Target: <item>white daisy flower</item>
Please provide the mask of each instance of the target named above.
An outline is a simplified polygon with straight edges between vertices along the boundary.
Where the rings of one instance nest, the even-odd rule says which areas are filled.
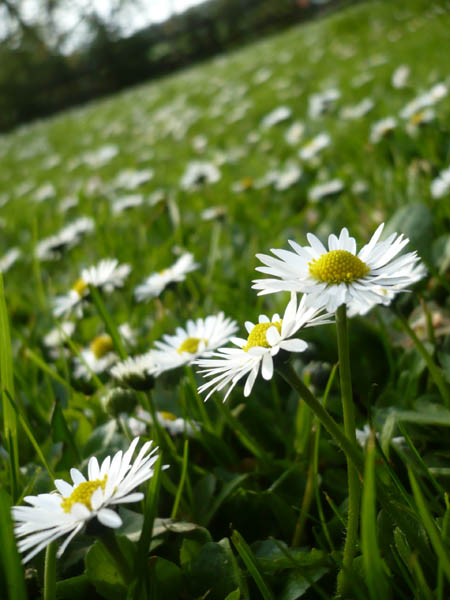
[[[72,485],[61,479],[54,480],[57,491],[35,496],[27,496],[23,499],[32,506],[12,506],[12,516],[15,522],[15,535],[19,538],[18,547],[20,552],[28,552],[23,560],[24,564],[31,559],[50,543],[64,535],[69,535],[58,549],[57,557],[61,556],[72,539],[91,518],[96,517],[102,525],[116,529],[122,525],[122,520],[118,514],[109,507],[117,504],[138,502],[145,496],[140,492],[132,492],[135,488],[153,476],[153,467],[158,458],[157,447],[149,452],[152,442],[145,442],[133,463],[132,457],[140,438],[135,438],[126,452],[119,451],[112,457],[105,458],[100,465],[95,457],[91,457],[88,464],[88,479],[77,469],[71,468]]]
[[[392,86],[396,89],[401,89],[406,87],[409,76],[411,71],[409,66],[405,65],[400,65],[393,73],[391,78],[391,82]]]
[[[185,280],[188,273],[197,269],[199,265],[194,260],[192,253],[185,253],[170,267],[161,271],[152,274],[134,289],[134,294],[137,301],[141,302],[159,296],[164,289],[171,283],[176,282],[181,282]]]
[[[80,356],[74,357],[74,363],[73,376],[77,379],[81,379],[90,380],[92,372],[96,374],[100,374],[106,371],[118,360],[118,356],[114,352],[114,346],[111,337],[106,334],[95,337],[89,346],[80,352]]]
[[[195,421],[184,419],[166,411],[157,411],[156,415],[159,425],[167,430],[171,436],[175,436],[180,434],[184,434],[190,437],[200,430],[200,424]],[[134,436],[138,431],[141,436],[147,429],[149,424],[153,423],[152,417],[149,412],[146,411],[140,407],[138,407],[136,413],[136,417],[131,417],[127,419],[127,424]]]
[[[373,109],[375,105],[374,101],[370,98],[365,98],[358,103],[358,104],[350,106],[345,107],[344,106],[340,112],[340,118],[347,120],[352,120],[359,119],[365,115]]]
[[[129,357],[113,366],[110,371],[111,375],[117,380],[119,384],[124,384],[136,390],[146,390],[152,387],[153,379],[152,374],[157,371],[157,364],[155,359],[154,352],[150,352],[133,357]]]
[[[57,317],[65,316],[73,311],[76,317],[79,318],[83,315],[83,305],[89,294],[89,284],[109,293],[118,287],[122,287],[126,278],[131,270],[131,268],[128,264],[118,265],[117,259],[103,259],[95,266],[83,269],[80,276],[68,293],[58,296],[53,299],[53,314]]]
[[[75,324],[70,321],[62,321],[59,327],[55,327],[44,336],[43,341],[44,345],[48,348],[51,357],[56,360],[59,356],[63,347],[66,342],[66,338],[70,338],[73,334],[75,329]]]
[[[431,194],[433,198],[440,198],[444,196],[450,192],[450,166],[448,168],[440,172],[437,178],[433,179],[431,183]]]
[[[406,124],[406,131],[410,136],[415,137],[418,135],[419,131],[423,126],[428,124],[432,122],[436,118],[436,114],[433,108],[426,108],[416,113],[410,118]]]
[[[119,265],[118,260],[116,259],[103,259],[96,265],[82,270],[81,274],[81,278],[86,284],[90,284],[109,293],[116,288],[123,287],[125,279],[127,278],[131,270],[131,266],[127,264]]]
[[[22,255],[22,251],[18,247],[14,247],[9,250],[6,253],[3,257],[0,257],[0,272],[4,273],[8,271],[14,264]]]
[[[111,206],[112,212],[115,215],[119,214],[131,208],[134,208],[143,204],[143,194],[130,194],[120,198],[113,201]]]
[[[317,202],[322,199],[331,196],[338,194],[344,189],[344,183],[339,179],[334,179],[325,183],[316,185],[310,188],[308,192],[308,197],[311,202]]]
[[[259,371],[265,380],[271,380],[274,371],[273,358],[281,350],[292,352],[303,352],[307,347],[307,342],[293,337],[301,328],[324,324],[331,322],[331,315],[327,313],[317,316],[323,309],[306,305],[306,296],[303,296],[298,308],[295,292],[292,294],[282,319],[275,313],[271,320],[265,315],[260,315],[257,324],[247,321],[245,326],[249,335],[247,339],[239,338],[231,338],[231,342],[238,348],[222,347],[212,354],[212,358],[201,358],[194,362],[201,368],[200,372],[206,377],[213,377],[210,381],[199,387],[199,393],[209,390],[205,401],[215,392],[229,386],[224,399],[225,401],[234,387],[242,378],[246,377],[244,397],[250,394]]]
[[[118,174],[113,183],[114,187],[130,190],[134,190],[152,179],[154,175],[153,169],[143,169],[141,170],[125,169]]]
[[[284,137],[286,141],[289,145],[297,145],[300,141],[303,136],[305,129],[305,125],[299,121],[295,121],[288,129],[285,133]]]
[[[188,164],[185,173],[184,173],[180,182],[181,188],[185,190],[196,190],[203,185],[216,183],[221,177],[221,172],[213,163],[202,161],[193,161]]]
[[[309,96],[308,101],[308,113],[311,118],[315,119],[322,115],[326,112],[332,109],[334,105],[341,95],[339,90],[332,88],[321,93],[313,94]]]
[[[388,305],[396,294],[425,276],[425,268],[421,265],[416,252],[409,252],[394,259],[410,240],[394,233],[383,241],[378,241],[385,224],[381,224],[367,244],[356,254],[356,240],[350,237],[347,228],[342,229],[339,238],[333,234],[328,237],[328,250],[317,237],[312,234],[307,235],[310,246],[301,246],[293,241],[288,241],[295,252],[279,249],[271,250],[276,257],[260,254],[256,255],[266,267],[257,267],[257,271],[280,278],[255,280],[253,288],[260,290],[259,294],[265,294],[281,291],[294,291],[308,294],[308,303],[315,306],[324,306],[332,313],[342,304],[346,304],[350,316],[357,314],[365,314],[376,304]]]
[[[393,117],[388,117],[372,124],[370,135],[370,143],[377,143],[395,129],[397,125],[397,120]]]
[[[289,119],[292,115],[292,111],[290,107],[286,106],[279,106],[269,113],[262,119],[261,123],[261,127],[266,129],[271,127],[282,121]]]
[[[91,151],[85,153],[81,158],[82,162],[94,169],[101,168],[109,162],[116,156],[119,154],[119,147],[111,144],[112,145],[106,145]]]
[[[324,132],[319,134],[313,138],[305,145],[299,151],[298,155],[301,159],[306,161],[310,160],[314,158],[324,149],[329,146],[331,142],[331,137],[326,133]]]
[[[174,369],[186,364],[190,364],[201,356],[207,356],[221,345],[226,344],[237,330],[237,324],[221,312],[217,315],[209,316],[204,319],[200,318],[195,321],[191,320],[187,321],[185,329],[178,327],[173,335],[164,335],[161,341],[155,341],[156,350],[152,351],[153,356],[157,365],[156,370],[157,375],[167,370]]]
[[[448,94],[448,87],[443,83],[437,83],[429,91],[420,95],[407,104],[400,112],[400,117],[404,119],[410,119],[415,114],[428,107],[431,107]]]

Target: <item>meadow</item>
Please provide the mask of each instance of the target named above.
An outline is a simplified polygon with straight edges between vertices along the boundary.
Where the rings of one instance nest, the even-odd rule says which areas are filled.
[[[445,600],[450,594],[450,443],[450,76],[448,63],[450,2],[442,0],[398,3],[383,0],[358,4],[165,78],[18,129],[0,138],[0,369],[2,408],[0,527],[0,598],[168,600],[425,599]],[[308,272],[330,301],[306,309],[301,291],[291,282],[274,293],[258,294],[251,281],[268,279],[275,255],[296,267],[292,242],[318,249]],[[380,251],[395,267],[368,292],[364,286],[374,272],[367,244],[383,222]],[[335,281],[325,278],[321,253],[356,253],[343,228],[355,239],[359,254]],[[343,305],[335,300],[334,287],[355,292]],[[395,232],[410,240],[404,249]]]

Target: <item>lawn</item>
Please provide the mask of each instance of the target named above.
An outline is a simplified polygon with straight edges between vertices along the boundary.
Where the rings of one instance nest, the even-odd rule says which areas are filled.
[[[449,505],[450,349],[450,77],[448,69],[449,2],[417,0],[402,4],[383,0],[360,3],[168,77],[18,129],[0,138],[0,273],[0,371],[3,428],[0,477],[1,598],[89,599],[284,600],[327,598],[444,600],[450,595]],[[273,259],[272,248],[294,266],[292,241],[305,248],[316,235],[331,253],[327,237],[347,228],[360,251],[383,222],[386,257],[397,232],[410,240],[384,281],[359,293],[366,306],[348,300],[336,310],[333,294],[338,282],[327,279],[318,255],[308,263],[310,279],[328,286],[309,310],[300,305],[292,332],[286,328],[305,291],[291,283],[259,296],[251,280],[268,280],[268,274],[254,270]],[[341,291],[374,274],[367,252],[355,258],[339,280]],[[230,378],[203,388],[226,362]],[[310,319],[324,314],[326,304],[331,323],[306,328]],[[140,437],[133,457],[124,454],[134,438]]]

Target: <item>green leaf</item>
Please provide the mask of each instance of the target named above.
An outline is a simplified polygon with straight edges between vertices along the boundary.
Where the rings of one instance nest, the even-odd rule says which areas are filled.
[[[60,402],[56,402],[51,420],[52,436],[53,441],[65,443],[71,451],[74,459],[77,463],[81,463],[81,457],[79,453],[72,434],[67,424]]]
[[[77,576],[56,582],[56,596],[57,600],[80,600],[80,598],[87,598],[92,597],[93,593],[92,587],[86,574]]]
[[[90,582],[95,588],[98,594],[107,600],[122,600],[126,597],[127,589],[126,584],[117,566],[102,543],[97,540],[89,550],[85,558],[86,574]]]
[[[258,564],[263,572],[270,575],[273,575],[285,569],[295,566],[302,569],[311,568],[322,566],[327,563],[327,558],[325,552],[314,548],[307,551],[296,549],[289,549],[285,542],[277,540],[266,540],[253,543],[252,548]]]
[[[2,585],[4,584],[8,593],[8,597],[12,600],[27,600],[27,595],[25,586],[24,571],[18,551],[16,546],[10,510],[11,508],[11,502],[9,497],[5,490],[0,488],[0,561],[3,570]]]
[[[192,593],[197,596],[209,591],[208,600],[222,600],[239,586],[239,581],[230,558],[231,553],[229,547],[221,543],[209,542],[203,546],[195,561],[192,564],[188,572],[188,576],[187,581]]]
[[[239,588],[228,594],[224,600],[240,600],[241,596],[241,594]]]
[[[156,588],[158,597],[162,599],[169,598],[178,598],[180,593],[182,584],[182,576],[180,568],[172,562],[169,561],[161,557],[153,557],[150,561],[151,573],[150,577],[154,579],[153,584]]]
[[[295,571],[291,571],[287,576],[285,585],[281,593],[278,598],[278,600],[296,600],[304,595],[311,587],[312,583],[317,581],[329,571],[329,568],[321,567],[315,571],[310,576],[306,577],[299,572]]]

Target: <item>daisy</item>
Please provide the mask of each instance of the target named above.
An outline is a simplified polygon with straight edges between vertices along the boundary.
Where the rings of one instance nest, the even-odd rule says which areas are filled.
[[[229,386],[224,399],[225,401],[234,387],[242,378],[247,377],[243,393],[246,397],[250,394],[260,369],[263,379],[268,380],[272,378],[274,368],[273,359],[281,349],[291,352],[303,352],[307,347],[307,342],[293,337],[301,328],[319,325],[331,322],[329,313],[318,315],[323,309],[306,305],[306,296],[303,297],[298,307],[295,293],[292,294],[282,319],[275,313],[271,320],[265,315],[260,315],[257,325],[248,321],[244,324],[248,333],[248,338],[231,338],[231,342],[238,348],[222,347],[212,354],[212,358],[203,358],[194,362],[201,368],[200,372],[206,377],[213,377],[210,381],[199,387],[199,393],[209,390],[205,401],[215,392]]]
[[[73,334],[75,329],[75,323],[68,321],[61,322],[59,327],[54,328],[44,336],[43,341],[44,344],[47,348],[52,359],[56,360],[62,352],[64,346],[66,342],[66,338],[70,338]]]
[[[200,424],[195,421],[187,420],[177,416],[171,412],[163,411],[157,411],[156,415],[159,425],[168,431],[170,435],[175,436],[183,433],[190,437],[200,430]],[[136,413],[136,417],[131,417],[127,420],[127,424],[134,436],[138,431],[141,436],[147,429],[149,424],[151,425],[153,421],[151,414],[140,407],[138,407]]]
[[[90,284],[109,293],[116,288],[123,287],[124,281],[128,276],[131,270],[131,266],[127,264],[119,265],[119,264],[117,259],[103,259],[97,265],[82,270],[81,274],[81,278],[86,284]]]
[[[99,374],[104,372],[112,366],[119,359],[114,352],[114,346],[111,337],[107,333],[94,338],[89,347],[81,351],[80,356],[75,357],[74,362],[73,376],[77,379],[82,379],[89,380],[92,373]]]
[[[22,251],[18,247],[14,247],[9,250],[6,253],[3,257],[0,257],[0,272],[4,273],[8,271],[14,264],[22,255]]]
[[[308,161],[316,157],[318,153],[330,145],[331,141],[330,136],[324,132],[319,134],[313,138],[305,145],[301,148],[298,154],[299,158],[303,160]]]
[[[326,112],[332,109],[334,105],[341,95],[339,90],[333,88],[325,91],[323,93],[313,94],[308,98],[308,113],[311,118],[316,119],[322,115]]]
[[[394,130],[397,125],[397,120],[393,117],[388,117],[373,123],[371,128],[370,137],[370,143],[378,143],[390,133]]]
[[[181,188],[185,190],[196,190],[204,184],[213,184],[220,180],[221,176],[221,172],[213,163],[202,161],[193,161],[188,164],[186,170],[180,182]]]
[[[109,456],[99,465],[97,458],[91,457],[88,464],[88,479],[77,469],[71,468],[72,485],[61,479],[54,480],[57,491],[35,496],[27,496],[23,499],[32,506],[12,506],[12,516],[15,522],[15,535],[19,538],[18,547],[20,552],[30,551],[23,559],[24,564],[31,559],[50,543],[64,535],[69,534],[58,550],[57,557],[61,556],[72,539],[91,518],[96,517],[102,525],[116,529],[122,525],[122,518],[109,507],[117,504],[141,501],[144,494],[131,491],[153,476],[153,466],[158,458],[157,447],[149,452],[152,442],[145,442],[132,464],[131,460],[140,438],[135,438],[126,452],[119,451],[113,457]]]
[[[292,114],[291,108],[287,106],[279,106],[269,113],[265,115],[261,122],[261,127],[265,129],[270,128],[277,124],[290,118]]]
[[[315,203],[322,199],[327,197],[336,195],[340,193],[344,188],[344,183],[339,179],[334,179],[325,183],[316,185],[310,188],[308,192],[308,197],[310,201]]]
[[[394,88],[399,89],[406,87],[409,76],[411,71],[409,66],[405,65],[400,65],[393,73],[391,79],[391,84]]]
[[[152,387],[153,381],[152,374],[156,372],[157,368],[157,364],[155,360],[154,353],[148,351],[148,353],[128,358],[116,364],[111,368],[110,373],[119,384],[128,386],[137,390],[146,390]]]
[[[431,183],[431,194],[433,198],[440,198],[444,196],[450,192],[450,166],[448,168],[440,172],[437,178],[433,179]]]
[[[89,284],[108,293],[118,287],[122,287],[126,278],[131,270],[131,267],[127,264],[119,265],[117,259],[103,259],[95,266],[83,269],[80,276],[68,293],[54,298],[53,303],[53,314],[57,317],[64,316],[73,311],[78,319],[83,315],[83,305],[89,294]]]
[[[185,280],[187,273],[197,269],[199,265],[194,260],[192,253],[185,253],[170,267],[161,271],[153,273],[141,284],[135,288],[134,293],[136,300],[140,302],[159,296],[164,289],[171,283],[176,282],[181,282]]]
[[[178,327],[173,335],[164,335],[161,341],[155,341],[156,350],[152,354],[157,365],[156,370],[157,375],[167,370],[174,369],[186,364],[190,364],[201,356],[207,356],[221,345],[226,344],[237,330],[237,324],[221,312],[217,315],[209,316],[204,319],[200,318],[195,321],[189,320],[186,324],[185,329]]]
[[[346,228],[342,229],[339,238],[333,234],[328,237],[328,250],[317,237],[312,234],[306,235],[310,245],[303,247],[293,241],[288,241],[295,252],[279,249],[271,250],[276,257],[260,254],[256,255],[266,267],[257,267],[257,271],[280,278],[255,280],[253,288],[260,290],[259,294],[266,294],[278,291],[294,291],[308,294],[308,303],[314,306],[324,306],[332,313],[342,304],[346,304],[350,315],[365,314],[376,304],[389,304],[394,295],[425,276],[425,268],[418,263],[419,259],[416,252],[409,252],[394,259],[410,240],[394,232],[385,241],[379,241],[384,225],[380,224],[369,243],[356,254],[356,240],[350,236]]]

